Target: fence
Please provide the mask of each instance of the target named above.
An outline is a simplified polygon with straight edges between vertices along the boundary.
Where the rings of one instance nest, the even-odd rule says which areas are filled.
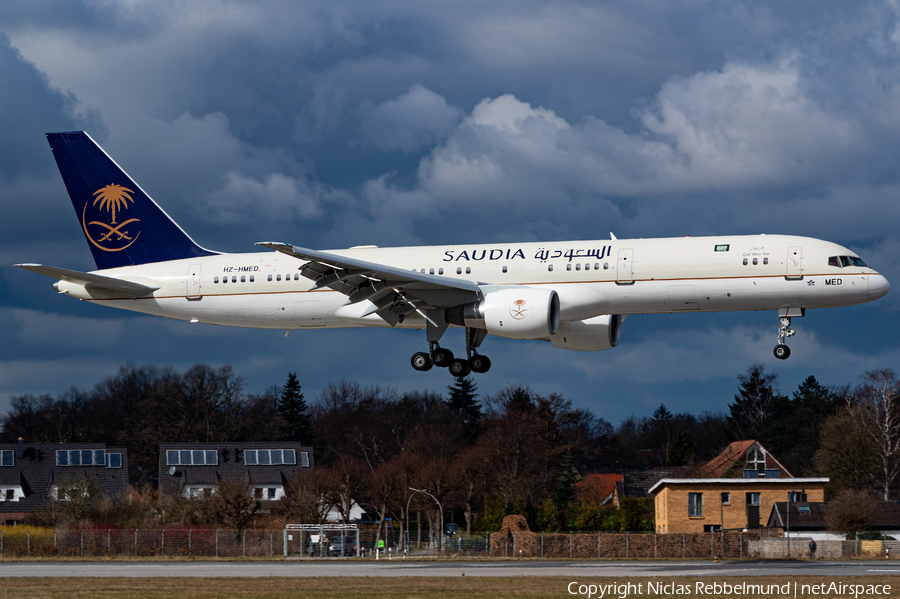
[[[754,533],[706,533],[684,534],[628,533],[539,533],[519,531],[492,533],[490,541],[490,555],[494,557],[536,557],[592,559],[617,558],[744,558],[748,557],[748,542],[759,537]]]
[[[156,530],[122,529],[44,530],[39,532],[19,527],[12,529],[0,529],[0,558],[19,557],[85,557],[118,556],[221,557],[273,557],[281,554],[282,530],[247,529],[242,531],[219,529],[162,529]]]

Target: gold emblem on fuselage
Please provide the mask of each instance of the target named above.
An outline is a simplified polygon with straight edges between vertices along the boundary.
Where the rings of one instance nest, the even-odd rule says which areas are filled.
[[[133,191],[117,184],[112,183],[94,192],[95,199],[91,202],[86,202],[83,211],[82,222],[85,233],[89,241],[101,250],[113,252],[125,249],[135,242],[141,232],[139,226],[140,220],[136,218],[127,219],[117,224],[117,212],[123,212],[128,210],[130,201],[134,205],[132,195]],[[104,213],[109,214],[110,221],[105,223]],[[90,208],[91,216],[87,215]]]

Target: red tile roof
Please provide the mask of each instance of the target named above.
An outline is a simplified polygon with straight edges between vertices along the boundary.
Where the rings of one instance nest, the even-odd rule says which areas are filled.
[[[704,468],[704,476],[714,478],[725,477],[726,473],[730,470],[736,461],[743,458],[746,453],[757,441],[752,439],[733,442],[717,456],[708,462]]]
[[[616,482],[622,482],[623,478],[623,474],[617,474],[609,473],[607,474],[588,474],[580,481],[576,485],[578,495],[581,500],[592,504],[601,505],[611,501]]]

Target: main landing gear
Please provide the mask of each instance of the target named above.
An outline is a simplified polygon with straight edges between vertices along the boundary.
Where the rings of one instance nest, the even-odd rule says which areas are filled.
[[[774,355],[777,359],[784,360],[788,358],[791,353],[790,349],[785,343],[785,339],[794,335],[795,331],[791,327],[791,316],[804,316],[806,311],[802,308],[783,308],[779,310],[780,322],[779,333],[777,339],[777,344],[773,351]]]
[[[456,358],[450,350],[439,346],[437,340],[429,340],[429,353],[419,352],[412,355],[411,362],[413,368],[419,371],[427,371],[436,366],[448,369],[454,377],[466,377],[470,372],[485,373],[491,368],[491,362],[488,357],[477,353],[476,349],[486,336],[486,331],[476,329],[466,328],[466,359]]]

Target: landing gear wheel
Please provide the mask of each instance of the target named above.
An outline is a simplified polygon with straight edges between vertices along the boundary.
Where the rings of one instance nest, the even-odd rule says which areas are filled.
[[[472,372],[479,373],[486,373],[491,367],[491,361],[487,356],[476,354],[469,359],[469,365]]]
[[[449,367],[454,359],[453,353],[448,349],[437,347],[431,354],[431,359],[436,367]]]
[[[455,359],[450,363],[449,368],[450,372],[453,376],[461,378],[467,376],[470,372],[470,367],[468,361],[461,359]]]
[[[427,353],[421,352],[416,352],[411,359],[411,363],[414,369],[420,371],[429,371],[433,366],[433,362],[431,357]]]
[[[777,345],[774,349],[774,354],[777,359],[783,360],[787,359],[790,355],[790,348],[786,345]]]

